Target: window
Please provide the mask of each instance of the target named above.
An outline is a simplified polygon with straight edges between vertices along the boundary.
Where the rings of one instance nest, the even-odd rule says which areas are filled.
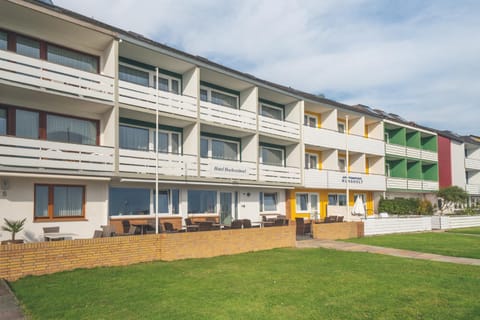
[[[261,156],[260,162],[263,164],[270,165],[283,166],[284,164],[284,152],[283,148],[270,147],[264,146],[260,146],[260,158]]]
[[[177,94],[179,94],[179,81],[180,80],[169,77],[162,75],[163,76],[159,76],[159,81],[158,85],[159,90],[170,92]],[[156,76],[153,76],[153,87],[156,87]]]
[[[15,127],[16,133],[14,134],[18,137],[37,139],[39,138],[39,113],[37,112],[30,111],[19,109],[16,110],[15,123],[16,121]]]
[[[346,206],[346,195],[344,194],[329,194],[328,197],[328,205],[335,206]]]
[[[228,160],[237,161],[239,158],[239,143],[237,142],[206,137],[201,137],[201,157],[208,158]]]
[[[317,117],[312,115],[305,114],[304,117],[304,125],[307,126],[315,128],[317,127]]]
[[[305,168],[308,169],[318,169],[318,157],[316,154],[306,153],[305,156]]]
[[[94,73],[98,73],[98,58],[90,55],[75,51],[69,49],[49,44],[47,46],[47,60],[54,63],[81,70]]]
[[[149,214],[150,210],[150,198],[151,190],[146,188],[115,188],[111,187],[109,191],[109,216],[126,215],[144,215]]]
[[[391,176],[390,167],[390,166],[387,162],[385,165],[385,174],[388,178],[389,177]]]
[[[133,68],[120,64],[119,67],[119,79],[128,82],[136,84],[143,86],[149,86],[149,74],[148,72]]]
[[[179,190],[177,189],[167,190],[159,190],[158,197],[159,208],[158,213],[167,214],[171,213],[172,214],[179,214]],[[153,213],[155,213],[155,201],[153,201]],[[153,195],[155,192],[153,190]]]
[[[97,124],[93,121],[67,117],[55,115],[47,114],[47,140],[71,143],[75,143],[91,145],[95,145],[97,141]]]
[[[216,214],[217,198],[217,192],[209,190],[188,190],[188,214]]]
[[[119,144],[120,148],[138,150],[142,150],[146,151],[149,147],[149,130],[142,128],[120,125],[119,134]]]
[[[309,212],[314,214],[318,213],[318,203],[319,195],[316,193],[297,193],[296,196],[296,211],[299,212]]]
[[[0,31],[0,50],[7,50],[8,45],[7,38],[7,33],[2,31]]]
[[[337,126],[338,128],[338,132],[341,133],[345,133],[345,123],[343,122],[338,122]]]
[[[16,52],[19,54],[39,59],[40,57],[40,42],[36,40],[35,40],[21,36],[17,36],[16,39]]]
[[[7,113],[6,109],[0,108],[0,135],[6,135],[7,131]]]
[[[267,117],[278,120],[283,121],[284,119],[284,117],[283,112],[284,112],[283,108],[265,104],[262,103],[261,106],[261,115]]]
[[[81,218],[85,216],[84,210],[85,198],[85,186],[53,185],[35,185],[34,206],[34,217],[37,219],[51,219],[74,218]]]
[[[260,192],[260,211],[263,212],[276,212],[277,210],[277,193]]]
[[[203,101],[209,101],[216,104],[236,109],[238,108],[238,96],[224,92],[222,92],[206,87],[201,87],[200,92],[200,99]]]
[[[384,133],[384,138],[386,143],[389,143],[389,133],[387,132]]]
[[[346,169],[346,161],[344,157],[343,156],[339,156],[338,161],[338,170],[341,171],[345,171]]]
[[[180,134],[175,132],[159,131],[158,134],[158,151],[163,153],[167,153],[180,154]],[[152,150],[155,150],[155,133],[154,135],[155,130],[152,130],[153,142],[153,146]]]

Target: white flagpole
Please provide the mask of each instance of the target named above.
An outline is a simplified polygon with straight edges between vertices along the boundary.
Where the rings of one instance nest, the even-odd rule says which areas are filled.
[[[159,76],[158,67],[156,67],[156,114],[155,147],[156,162],[155,169],[155,233],[157,234],[159,233],[158,214],[158,210],[159,206],[158,201],[159,176],[158,167],[158,146],[159,142],[158,140],[159,122],[159,118],[158,120],[159,114],[159,99],[158,95],[159,85]]]
[[[346,171],[346,196],[347,216],[350,218],[349,196],[349,147],[349,118],[347,114],[346,117],[346,163],[345,167]]]

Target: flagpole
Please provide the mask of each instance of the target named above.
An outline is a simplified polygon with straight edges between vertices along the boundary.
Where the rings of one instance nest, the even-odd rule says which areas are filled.
[[[159,233],[158,214],[158,210],[159,206],[158,201],[159,175],[158,164],[158,147],[159,141],[158,137],[159,125],[159,99],[158,95],[159,85],[159,76],[158,67],[155,68],[156,74],[156,85],[155,83],[156,89],[156,119],[155,142],[155,153],[156,157],[155,174],[155,233],[157,234]]]
[[[346,163],[345,167],[346,171],[346,197],[347,215],[350,219],[350,215],[349,196],[349,147],[349,143],[348,139],[349,135],[349,118],[347,114],[346,117]]]

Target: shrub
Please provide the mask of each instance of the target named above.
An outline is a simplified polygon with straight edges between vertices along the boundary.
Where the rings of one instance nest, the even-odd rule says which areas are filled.
[[[409,199],[403,198],[387,199],[381,198],[379,204],[379,212],[387,212],[390,214],[402,215],[417,214],[420,204],[420,200],[411,198]],[[433,212],[433,207],[432,210]]]
[[[430,201],[426,200],[421,200],[420,202],[419,200],[418,213],[418,214],[423,215],[432,215],[433,213],[433,207]]]

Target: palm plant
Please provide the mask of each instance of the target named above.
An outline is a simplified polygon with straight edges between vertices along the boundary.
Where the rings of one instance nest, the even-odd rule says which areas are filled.
[[[5,224],[6,225],[2,226],[2,230],[6,231],[11,232],[12,236],[12,241],[15,241],[15,237],[16,233],[17,233],[23,230],[23,229],[26,219],[13,221],[14,220],[8,220],[5,218],[4,217]]]

